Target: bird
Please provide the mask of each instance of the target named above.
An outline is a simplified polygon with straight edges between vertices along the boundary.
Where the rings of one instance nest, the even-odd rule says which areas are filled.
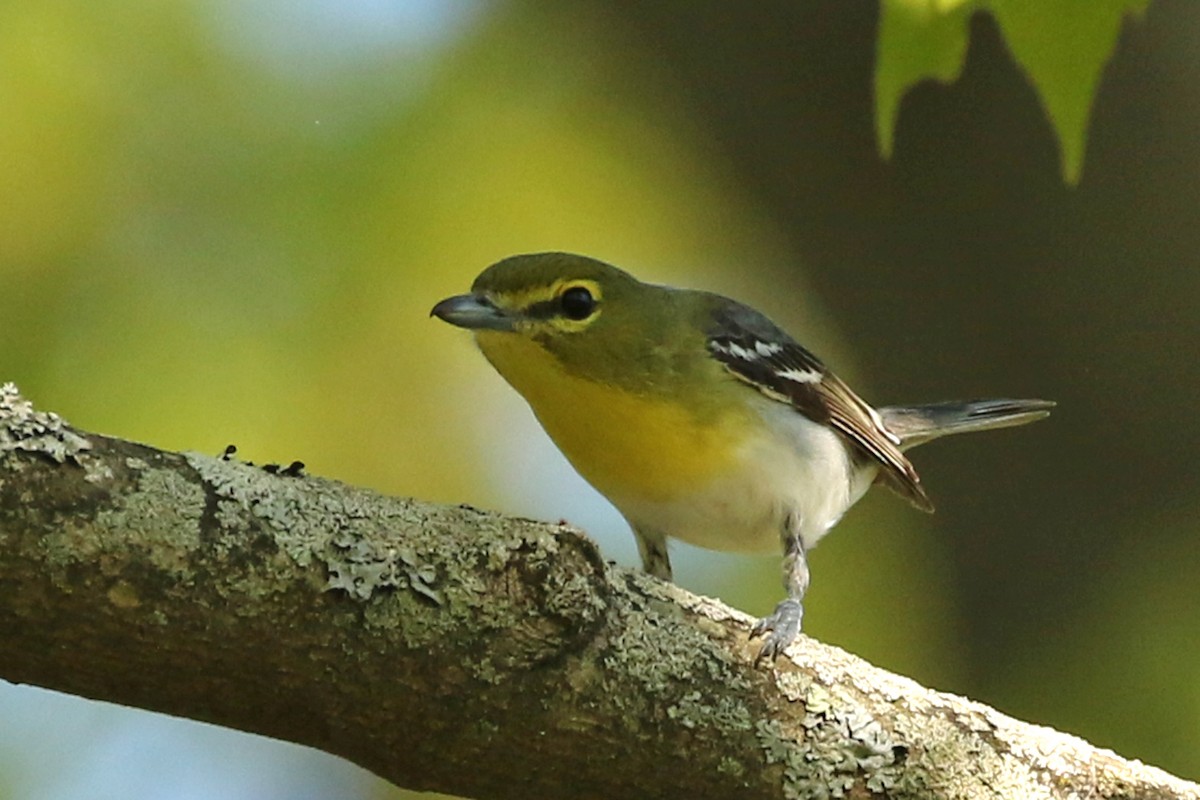
[[[587,256],[559,251],[509,256],[482,270],[466,294],[449,297],[435,304],[430,315],[473,332],[477,346],[496,371],[525,399],[543,428],[579,474],[615,506],[634,532],[644,571],[663,580],[673,580],[667,541],[675,539],[717,551],[782,553],[784,600],[751,628],[750,637],[763,639],[755,662],[774,662],[799,635],[809,581],[808,553],[874,483],[884,484],[923,512],[934,509],[906,450],[945,435],[1020,425],[1047,417],[1055,403],[1037,399],[993,399],[873,408],[814,355],[759,311],[720,294],[643,282],[619,268]]]

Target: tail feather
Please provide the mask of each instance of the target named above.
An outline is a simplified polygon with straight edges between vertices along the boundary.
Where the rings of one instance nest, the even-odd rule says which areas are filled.
[[[892,406],[880,408],[879,413],[886,428],[901,439],[900,448],[904,450],[946,435],[1016,426],[1046,418],[1055,406],[1054,402],[1036,399],[988,399],[962,402],[947,402],[915,406]]]

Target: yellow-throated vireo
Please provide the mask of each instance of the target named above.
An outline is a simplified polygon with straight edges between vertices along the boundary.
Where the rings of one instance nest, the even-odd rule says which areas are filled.
[[[747,552],[783,550],[786,597],[751,633],[766,636],[758,659],[773,659],[792,642],[800,630],[803,597],[810,579],[805,555],[874,482],[882,482],[926,512],[933,508],[904,450],[947,434],[1019,425],[1046,417],[1053,402],[1003,399],[872,408],[810,353],[760,312],[718,294],[643,283],[624,271],[594,259],[564,252],[510,256],[479,274],[470,293],[440,301],[431,314],[474,333],[478,346],[497,371],[525,398],[541,424],[579,473],[616,506],[634,530],[645,571],[664,579],[672,578],[666,540],[672,537],[710,549]]]

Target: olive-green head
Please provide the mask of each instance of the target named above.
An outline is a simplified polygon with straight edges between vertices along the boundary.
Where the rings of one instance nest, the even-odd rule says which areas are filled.
[[[474,281],[470,294],[448,298],[435,306],[431,314],[463,328],[523,332],[531,335],[579,332],[591,326],[612,307],[620,309],[633,289],[645,286],[622,270],[594,259],[569,253],[551,252],[512,256],[487,267]]]
[[[522,337],[539,345],[572,371],[596,380],[619,383],[654,381],[663,368],[673,368],[683,353],[704,356],[703,327],[696,322],[708,309],[707,294],[644,283],[611,265],[589,257],[559,252],[511,256],[488,267],[476,278],[470,293],[445,299],[433,307],[432,314],[456,326],[471,329],[480,335],[480,343],[494,332]]]

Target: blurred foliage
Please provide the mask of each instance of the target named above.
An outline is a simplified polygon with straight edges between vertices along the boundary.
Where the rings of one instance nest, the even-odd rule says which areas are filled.
[[[950,82],[958,78],[966,57],[969,36],[968,19],[979,10],[993,13],[1017,62],[1025,70],[1057,132],[1064,179],[1073,184],[1080,179],[1090,113],[1103,68],[1111,56],[1126,15],[1142,13],[1150,0],[1043,0],[1034,4],[1023,0],[883,0],[875,71],[876,127],[880,150],[886,158],[892,156],[895,129],[903,94],[924,79]]]
[[[1169,499],[1150,517],[1123,520],[1127,553],[1119,592],[1106,585],[1095,585],[1081,601],[1091,611],[1076,625],[1017,654],[1003,679],[1003,692],[1021,700],[1008,710],[1016,715],[1074,714],[1098,742],[1121,742],[1135,752],[1154,752],[1159,763],[1195,765],[1200,689],[1194,657],[1200,650],[1200,593],[1185,572],[1200,562],[1200,538],[1195,535],[1200,509],[1194,496],[1184,499]],[[1093,702],[1079,706],[1077,698],[1058,689],[1058,676],[1046,681],[1043,664],[1052,664],[1065,651],[1073,656],[1059,668],[1083,696],[1093,698]]]
[[[1200,345],[1195,208],[1199,13],[1161,1],[1125,31],[1096,89],[1124,13],[1145,3],[1053,4],[1062,14],[1040,28],[1013,2],[884,3],[881,40],[874,4],[781,0],[735,15],[723,3],[376,3],[105,0],[84,6],[53,0],[0,3],[0,377],[78,425],[168,447],[216,453],[232,441],[253,461],[305,460],[311,472],[388,491],[585,523],[608,554],[634,560],[623,521],[578,479],[462,333],[426,317],[436,299],[462,291],[487,263],[516,252],[567,248],[609,259],[648,279],[715,289],[763,308],[872,399],[887,402],[1009,392],[1045,395],[1064,402],[1047,424],[923,449],[915,458],[941,511],[924,518],[883,492],[872,493],[815,552],[806,630],[895,670],[1079,734],[1189,776],[1200,777],[1200,714],[1194,502],[1200,429],[1185,416],[1197,378],[1186,355]],[[5,776],[41,769],[58,800],[77,797],[52,779],[81,769],[95,787],[116,776],[155,775],[161,761],[204,761],[199,737],[162,733],[150,758],[114,748],[127,722],[80,700],[81,725],[64,699],[34,740],[10,727],[0,744]],[[779,598],[779,562],[679,549],[679,582],[760,614]],[[387,796],[314,754],[309,769],[346,780],[345,794]],[[1057,169],[1077,176],[1089,115],[1089,169],[1076,190],[1063,189]],[[0,717],[42,698],[13,690]],[[951,86],[913,85],[923,75],[957,79]]]

